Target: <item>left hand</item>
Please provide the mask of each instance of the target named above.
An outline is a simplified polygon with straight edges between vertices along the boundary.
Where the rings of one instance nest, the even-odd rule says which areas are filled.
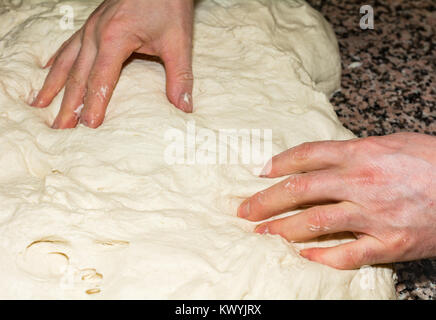
[[[259,233],[278,234],[290,241],[304,241],[328,234],[348,231],[356,233],[358,240],[328,248],[313,248],[301,250],[300,254],[305,258],[340,269],[352,269],[367,265],[412,260],[436,256],[436,137],[412,133],[401,133],[382,137],[374,137],[344,141],[329,141],[305,143],[273,157],[269,172],[263,176],[273,178],[291,174],[288,178],[263,191],[257,193],[242,203],[238,210],[238,215],[252,221],[258,221],[307,205],[313,206],[295,215],[259,224],[255,231]]]
[[[192,112],[192,91],[193,85],[192,64],[193,0],[104,0],[88,18],[85,24],[62,45],[45,66],[51,68],[42,88],[32,103],[33,107],[43,108],[48,106],[64,86],[65,90],[60,110],[52,126],[56,129],[74,128],[79,121],[90,128],[96,128],[101,125],[104,119],[107,107],[119,78],[124,63],[134,52],[160,57],[164,63],[166,74],[166,92],[169,101],[184,112]]]

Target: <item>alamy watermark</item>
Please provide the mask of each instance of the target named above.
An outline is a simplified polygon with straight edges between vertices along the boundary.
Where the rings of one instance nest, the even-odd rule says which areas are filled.
[[[59,11],[61,15],[61,17],[59,21],[59,25],[62,30],[73,30],[74,28],[74,8],[70,5],[64,5],[60,6]],[[20,8],[23,4],[23,0],[0,0],[0,7],[2,7],[6,8],[10,10],[15,10]]]
[[[361,17],[359,25],[362,30],[370,29],[374,29],[374,11],[372,6],[368,5],[364,5],[360,7],[360,13],[364,15]]]
[[[59,22],[59,25],[62,30],[73,30],[74,28],[74,10],[72,6],[68,5],[62,5],[60,8],[60,12],[62,16]]]
[[[168,144],[164,151],[164,161],[170,165],[180,164],[191,165],[214,165],[218,164],[223,165],[234,165],[239,164],[252,166],[254,173],[258,175],[272,156],[272,129],[222,129],[214,130],[206,128],[197,128],[195,120],[187,121],[185,130],[173,128],[166,130],[164,137]]]

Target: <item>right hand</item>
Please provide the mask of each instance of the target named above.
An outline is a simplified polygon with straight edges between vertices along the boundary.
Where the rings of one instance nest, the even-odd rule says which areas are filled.
[[[74,128],[80,120],[84,125],[94,128],[100,126],[104,119],[106,109],[120,75],[123,63],[134,52],[160,57],[164,63],[166,72],[166,91],[169,101],[178,108],[186,112],[192,112],[192,93],[193,81],[191,61],[192,47],[193,0],[105,0],[90,16],[84,25],[64,43],[46,65],[52,67],[40,92],[30,105],[41,108],[47,107],[65,85],[65,90],[60,110],[51,128]]]

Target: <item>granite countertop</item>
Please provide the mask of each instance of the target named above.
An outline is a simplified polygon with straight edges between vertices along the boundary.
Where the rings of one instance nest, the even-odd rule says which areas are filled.
[[[436,65],[436,16],[434,0],[416,0],[412,1],[390,0],[361,1],[355,0],[306,0],[315,8],[322,12],[332,25],[339,41],[343,69],[341,89],[332,96],[331,101],[342,123],[359,137],[374,135],[384,135],[402,131],[411,131],[436,135],[436,81],[435,77]],[[399,299],[436,299],[436,258],[394,264],[398,278],[396,288]],[[371,5],[374,13],[374,29],[361,30],[359,22],[362,16],[359,9],[363,5]]]

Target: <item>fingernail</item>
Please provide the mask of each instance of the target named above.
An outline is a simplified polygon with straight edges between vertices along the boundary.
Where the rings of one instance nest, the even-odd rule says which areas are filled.
[[[192,98],[191,94],[187,93],[182,93],[179,98],[178,105],[183,111],[191,113],[193,108],[192,105]]]
[[[310,254],[310,250],[305,249],[301,249],[303,250],[300,250],[299,254],[304,258],[309,259],[307,260],[311,260]]]
[[[43,106],[44,102],[38,95],[33,101],[32,100],[31,106],[39,108]]]
[[[36,106],[38,104],[38,100],[39,92],[38,92],[34,94],[30,104],[30,106]]]
[[[50,64],[51,60],[48,60],[45,65],[42,66],[42,69],[45,69],[49,67],[49,62]]]
[[[272,167],[272,160],[270,159],[266,164],[262,170],[259,176],[260,177],[266,177],[271,173]]]
[[[262,224],[264,225],[260,225],[255,228],[255,233],[262,234],[262,235],[265,234],[269,233],[269,229],[267,224]]]
[[[59,122],[57,116],[51,127],[53,129],[59,129]]]
[[[245,218],[249,216],[250,214],[250,205],[249,201],[247,201],[241,205],[238,211],[238,216],[242,218]]]

